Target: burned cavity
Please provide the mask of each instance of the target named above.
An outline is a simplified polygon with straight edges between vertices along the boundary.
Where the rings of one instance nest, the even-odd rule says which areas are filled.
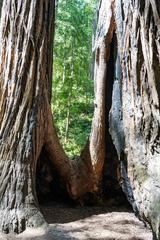
[[[65,203],[69,204],[74,205],[94,206],[100,203],[105,204],[109,202],[113,205],[121,205],[130,206],[122,190],[121,183],[121,179],[120,164],[115,146],[114,146],[112,138],[110,132],[111,125],[110,118],[110,114],[113,103],[113,99],[114,83],[117,77],[116,75],[117,69],[116,70],[117,52],[117,43],[116,36],[114,33],[110,48],[110,55],[109,59],[107,63],[106,75],[105,98],[105,141],[106,145],[105,160],[102,178],[100,189],[101,189],[101,192],[97,194],[88,193],[83,196],[79,199],[75,201],[71,200],[67,191],[65,184],[59,175],[56,169],[52,164],[43,148],[37,164],[36,181],[36,188],[38,200],[40,204],[44,204],[48,202],[52,202]]]
[[[37,163],[36,180],[36,189],[38,201],[40,205],[42,205],[51,202],[58,202],[60,203],[65,202],[70,203],[72,202],[68,195],[66,187],[64,182],[60,176],[59,175],[56,169],[51,162],[48,157],[44,149],[43,149]]]
[[[114,99],[113,98],[114,84],[117,79],[117,64],[116,64],[118,52],[117,54],[117,41],[116,34],[113,34],[112,43],[111,41],[110,50],[110,55],[109,59],[107,63],[106,77],[105,92],[105,139],[106,145],[105,160],[102,179],[101,185],[102,193],[102,198],[104,202],[111,202],[111,204],[130,206],[126,198],[124,192],[123,194],[121,183],[122,181],[120,169],[120,160],[119,162],[117,151],[113,143],[112,136],[111,138],[110,130],[111,126],[110,126],[112,119],[110,119],[110,114]],[[118,112],[119,110],[117,106]]]

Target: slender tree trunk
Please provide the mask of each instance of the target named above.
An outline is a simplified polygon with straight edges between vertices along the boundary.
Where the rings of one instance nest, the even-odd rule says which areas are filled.
[[[71,75],[71,79],[68,79],[69,81],[68,95],[67,104],[67,112],[66,119],[65,134],[65,143],[67,143],[69,131],[70,120],[71,110],[71,105],[73,94],[72,92],[73,88],[74,74],[74,67],[73,60],[74,62],[73,55],[73,46],[72,49],[72,61],[70,67]]]
[[[66,76],[65,77],[66,73],[66,66],[64,61],[63,68],[62,80],[63,84],[64,84]]]
[[[67,114],[66,119],[65,134],[65,143],[67,143],[69,130],[70,121],[70,117],[71,103],[71,92],[69,92],[68,100],[67,105]]]

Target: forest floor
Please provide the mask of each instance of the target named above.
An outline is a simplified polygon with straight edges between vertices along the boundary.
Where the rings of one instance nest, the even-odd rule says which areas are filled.
[[[72,206],[65,204],[55,203],[47,204],[42,207],[42,211],[49,225],[48,230],[40,229],[28,229],[23,233],[17,236],[13,235],[0,235],[0,240],[9,240],[13,239],[22,240],[84,240],[152,240],[152,235],[149,229],[146,229],[143,223],[138,220],[129,208],[125,207],[117,207],[119,206],[111,207],[107,206],[91,207]]]

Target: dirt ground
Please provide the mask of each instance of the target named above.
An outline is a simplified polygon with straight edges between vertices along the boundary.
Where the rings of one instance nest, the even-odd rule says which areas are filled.
[[[113,208],[102,206],[104,207],[85,207],[75,206],[75,207],[62,204],[56,204],[52,205],[48,204],[41,208],[46,219],[49,224],[48,229],[28,229],[23,233],[17,236],[13,235],[0,235],[0,240],[9,240],[13,239],[20,240],[81,240],[152,240],[152,235],[149,229],[146,229],[143,223],[138,220],[130,210],[130,209],[122,207],[111,207]]]

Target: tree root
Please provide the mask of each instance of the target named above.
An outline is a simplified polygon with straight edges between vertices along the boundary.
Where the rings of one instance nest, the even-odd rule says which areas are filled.
[[[47,224],[43,216],[38,209],[34,207],[29,207],[31,208],[14,209],[8,210],[9,209],[4,210],[0,210],[0,217],[1,215],[0,222],[0,231],[6,234],[13,232],[18,234],[24,231],[28,226],[28,228],[47,227]]]

